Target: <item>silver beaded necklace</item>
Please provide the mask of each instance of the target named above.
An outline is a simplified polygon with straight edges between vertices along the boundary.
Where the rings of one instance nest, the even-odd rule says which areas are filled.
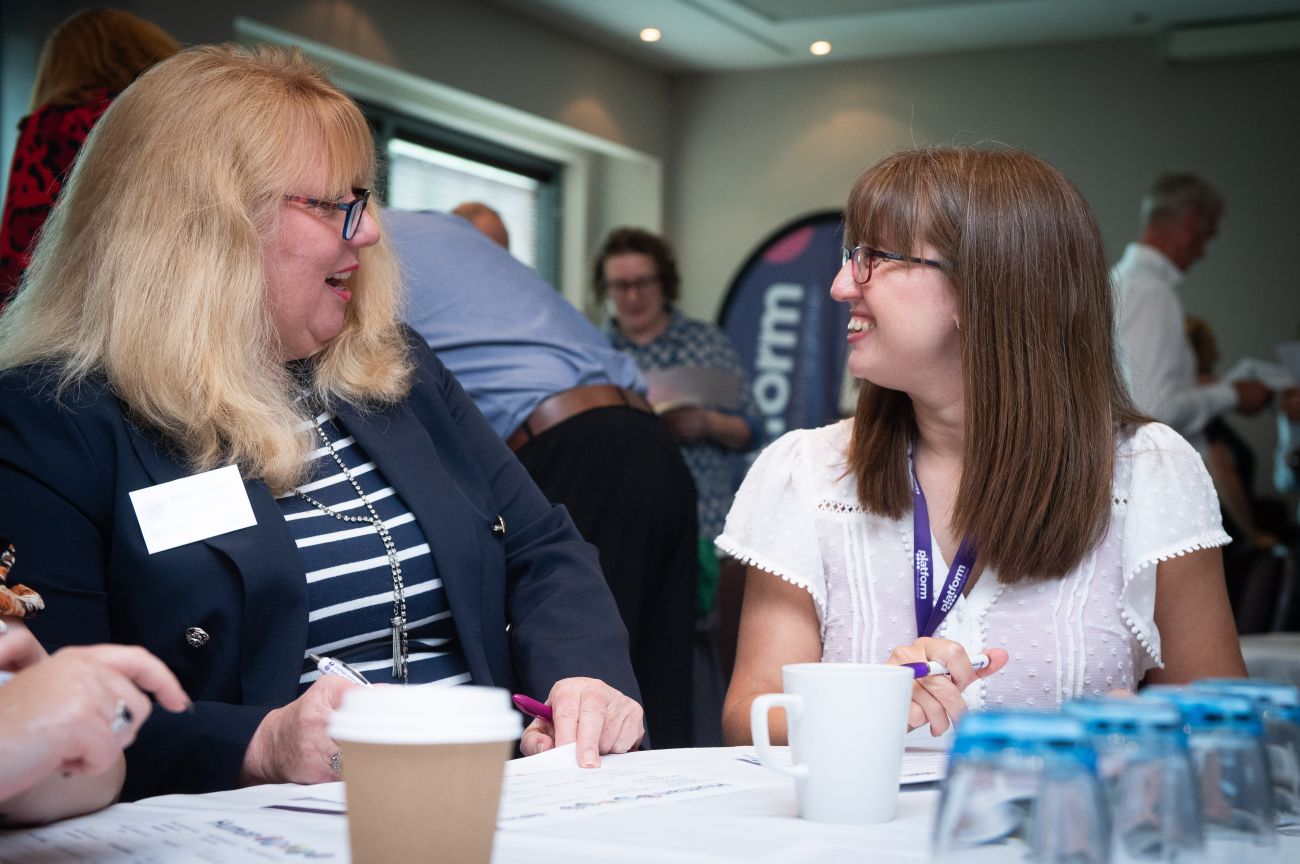
[[[370,524],[376,531],[383,543],[391,570],[393,590],[392,645],[393,666],[392,677],[399,678],[404,684],[408,682],[408,633],[406,625],[406,605],[403,576],[395,542],[385,525],[358,482],[337,453],[321,425],[317,422],[313,424],[320,439],[353,488],[368,512],[370,516],[353,516],[340,513],[296,488],[294,493],[327,515],[344,522]]]

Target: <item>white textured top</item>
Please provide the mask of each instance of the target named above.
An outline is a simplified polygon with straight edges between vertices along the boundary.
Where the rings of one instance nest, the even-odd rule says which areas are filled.
[[[1198,453],[1171,428],[1152,422],[1117,441],[1111,518],[1103,540],[1063,579],[1005,585],[987,569],[966,597],[960,598],[935,635],[961,642],[972,653],[987,647],[1005,647],[1011,659],[1003,671],[970,687],[964,695],[972,707],[1052,706],[1065,699],[1122,688],[1133,689],[1148,669],[1162,664],[1154,613],[1157,562],[1195,550],[1224,545],[1231,539],[1222,530],[1216,494]],[[916,639],[911,512],[898,521],[864,512],[857,501],[855,480],[845,462],[851,420],[818,429],[791,431],[769,446],[754,463],[736,497],[717,546],[742,561],[778,575],[810,592],[820,621],[824,662],[884,662],[894,648]],[[934,542],[936,579],[945,579],[949,568]]]

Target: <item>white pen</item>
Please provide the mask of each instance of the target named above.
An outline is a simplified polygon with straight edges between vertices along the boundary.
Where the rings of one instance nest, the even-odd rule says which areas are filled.
[[[321,657],[309,653],[308,657],[315,663],[322,675],[336,675],[359,685],[368,687],[372,684],[360,673],[343,661],[329,657]]]
[[[946,665],[938,661],[924,661],[920,662],[900,664],[912,670],[916,678],[927,677],[933,675],[949,674]],[[986,668],[991,662],[987,655],[983,653],[979,653],[970,658],[972,668],[977,671]]]

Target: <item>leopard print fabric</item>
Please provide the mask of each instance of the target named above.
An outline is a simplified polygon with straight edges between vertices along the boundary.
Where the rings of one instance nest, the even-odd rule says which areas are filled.
[[[5,538],[0,537],[0,616],[11,616],[19,618],[32,618],[45,607],[43,601],[37,592],[25,586],[16,584],[12,586],[6,585],[9,572],[15,562],[14,546]]]
[[[113,94],[101,89],[92,92],[83,103],[76,105],[45,105],[19,122],[19,138],[12,161],[0,230],[0,308],[16,289],[29,263],[35,240],[58,196],[76,155],[94,124],[109,106]]]

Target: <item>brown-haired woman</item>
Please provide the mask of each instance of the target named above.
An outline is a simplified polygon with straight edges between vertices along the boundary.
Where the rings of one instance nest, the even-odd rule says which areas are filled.
[[[908,723],[941,734],[966,707],[1051,706],[1075,696],[1136,688],[1140,681],[1180,682],[1207,675],[1245,674],[1225,593],[1219,547],[1226,542],[1212,485],[1196,452],[1171,430],[1136,414],[1124,389],[1113,356],[1111,293],[1099,229],[1082,195],[1060,172],[1028,153],[1004,149],[934,148],[898,153],[870,168],[856,183],[847,201],[845,261],[831,288],[832,297],[850,305],[849,369],[864,382],[855,418],[822,429],[790,432],[760,455],[738,495],[718,545],[749,564],[737,664],[724,712],[724,734],[731,744],[749,740],[749,708],[756,694],[780,690],[782,664],[813,661],[902,662],[939,659],[952,673],[919,680]],[[976,672],[967,656],[981,650],[992,662]]]
[[[30,114],[19,122],[20,137],[15,148],[0,226],[0,308],[16,288],[27,266],[36,237],[60,191],[67,172],[86,137],[109,103],[143,71],[181,49],[178,43],[156,25],[124,11],[105,7],[81,11],[63,22],[46,40],[41,53],[31,100]]]

